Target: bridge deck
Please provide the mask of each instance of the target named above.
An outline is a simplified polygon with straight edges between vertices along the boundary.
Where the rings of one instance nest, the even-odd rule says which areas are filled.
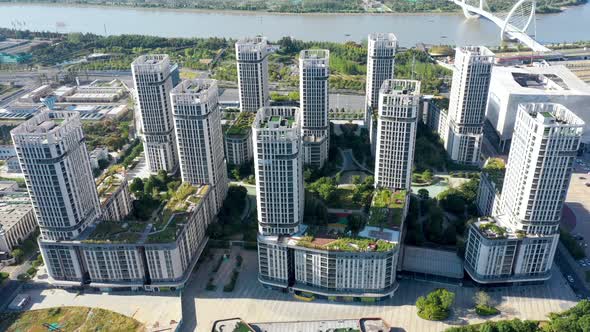
[[[536,52],[548,52],[552,50],[543,45],[538,42],[527,34],[518,30],[512,25],[508,24],[506,31],[507,37],[509,38],[518,40],[522,43]],[[479,15],[481,17],[483,17],[494,23],[499,27],[502,28],[505,22],[504,20],[485,10],[484,9],[467,4],[459,0],[451,0],[456,4],[471,13]]]

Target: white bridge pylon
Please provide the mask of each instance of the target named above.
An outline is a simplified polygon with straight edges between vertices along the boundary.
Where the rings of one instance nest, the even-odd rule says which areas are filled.
[[[500,36],[501,40],[518,40],[522,43],[536,52],[548,52],[550,49],[541,44],[527,34],[527,31],[535,19],[536,4],[536,0],[520,0],[513,6],[509,12],[505,14],[499,13],[493,13],[485,9],[483,5],[487,6],[484,0],[451,0],[456,4],[461,7],[465,16],[469,18],[483,17],[491,21],[501,29]]]

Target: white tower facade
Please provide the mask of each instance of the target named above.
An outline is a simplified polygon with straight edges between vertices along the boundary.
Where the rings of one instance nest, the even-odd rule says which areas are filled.
[[[42,239],[55,240],[66,240],[73,239],[81,233],[100,216],[100,205],[88,154],[84,140],[79,114],[74,112],[42,112],[13,129],[11,133],[18,157],[39,225]]]
[[[512,145],[506,169],[506,173],[502,196],[504,213],[511,224],[524,231],[530,233],[552,234],[557,232],[572,172],[573,163],[579,148],[580,139],[583,132],[584,122],[576,115],[562,105],[554,104],[537,103],[519,105]]]
[[[143,134],[142,138],[144,147],[144,152],[149,169],[151,173],[156,173],[161,170],[172,173],[177,169],[177,155],[173,120],[169,93],[174,86],[173,72],[174,68],[171,64],[168,55],[143,55],[134,60],[131,66],[133,79],[135,87],[135,95],[140,117]]]
[[[546,280],[550,278],[553,261],[559,238],[559,224],[572,172],[573,164],[578,151],[585,124],[580,118],[562,105],[547,103],[519,105],[514,132],[501,195],[500,214],[492,218],[483,218],[470,226],[465,257],[465,269],[475,281],[482,283],[533,281]]]
[[[303,175],[299,119],[299,109],[295,107],[267,107],[259,110],[253,124],[254,165],[255,169],[259,234],[263,236],[272,235],[292,234],[298,231],[303,218],[304,198]]]
[[[244,38],[237,41],[235,45],[237,67],[239,96],[240,102],[240,109],[243,113],[245,111],[256,112],[260,107],[268,106],[269,100],[268,74],[267,43],[267,39],[261,36],[252,38]]]
[[[494,58],[494,54],[486,47],[479,46],[475,47],[462,47],[456,49],[448,118],[449,131],[447,136],[443,138],[445,142],[445,147],[451,159],[458,163],[469,164],[475,164],[479,162],[479,157],[482,141],[484,120]]]
[[[420,82],[413,80],[394,80],[385,80],[380,89],[377,126],[375,170],[375,187],[410,190],[411,177],[415,146],[420,96]]]
[[[365,111],[365,125],[369,131],[373,152],[375,147],[375,134],[373,126],[372,112],[376,112],[379,105],[379,91],[384,81],[394,78],[394,72],[395,56],[398,42],[396,36],[392,33],[373,33],[368,35],[367,73],[366,82]]]
[[[317,168],[322,168],[328,157],[329,147],[329,121],[328,117],[329,103],[328,87],[329,69],[329,50],[313,49],[315,50],[303,50],[300,54],[299,64],[300,76],[300,81],[301,135],[303,143],[303,160],[304,164]]]
[[[195,185],[208,184],[213,187],[216,212],[220,209],[227,194],[228,182],[224,154],[223,137],[221,125],[221,114],[218,102],[218,88],[215,80],[199,79],[195,80],[185,80],[173,89],[171,93],[172,109],[177,140],[179,159],[182,181]]]

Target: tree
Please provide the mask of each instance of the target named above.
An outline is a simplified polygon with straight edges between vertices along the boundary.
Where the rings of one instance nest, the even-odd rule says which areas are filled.
[[[335,179],[327,177],[323,177],[312,183],[308,186],[309,191],[316,193],[323,201],[327,203],[331,201],[335,192],[337,188],[336,186]]]
[[[233,167],[235,168],[232,168],[231,173],[232,177],[239,181],[240,181],[241,178],[239,169],[237,167]]]
[[[481,306],[492,306],[492,300],[490,296],[484,291],[477,291],[474,296],[473,299],[476,305]]]
[[[359,175],[356,175],[352,176],[352,184],[357,185],[359,185],[361,182],[361,177]]]
[[[11,254],[15,259],[19,264],[21,262],[23,257],[24,257],[24,251],[18,248],[17,248],[13,250],[12,250]]]
[[[363,228],[365,224],[364,220],[363,219],[360,215],[353,214],[348,216],[347,231],[349,231],[354,235],[356,236]]]
[[[426,200],[429,198],[429,191],[426,189],[423,188],[418,190],[418,195],[421,199]]]
[[[445,320],[450,314],[450,309],[454,301],[455,294],[443,288],[439,288],[429,293],[426,297],[420,296],[416,302],[416,306],[418,309],[418,314],[420,318],[431,320]]]
[[[431,170],[429,168],[422,173],[422,179],[426,182],[431,182],[433,179],[433,175]]]
[[[340,183],[341,179],[341,172],[338,172],[337,174],[336,172],[335,179],[336,184]]]
[[[134,178],[129,187],[130,190],[135,193],[139,192],[144,190],[144,183],[142,179],[137,177],[138,178]]]

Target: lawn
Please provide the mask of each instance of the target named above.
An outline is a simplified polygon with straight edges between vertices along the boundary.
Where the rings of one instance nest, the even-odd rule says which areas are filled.
[[[375,193],[370,211],[370,216],[368,222],[369,226],[392,228],[399,227],[402,222],[403,212],[406,202],[406,191],[402,190],[393,192],[387,189],[380,189]]]
[[[43,332],[49,329],[42,324],[55,324],[63,331],[144,331],[144,326],[139,322],[132,318],[107,310],[97,308],[79,307],[60,307],[55,308],[36,310],[14,313],[4,313],[0,315],[0,330],[10,332]]]
[[[346,209],[361,209],[362,207],[361,202],[353,201],[353,190],[350,188],[344,188],[340,187],[335,190],[333,195],[333,199],[329,203],[329,207],[333,208]]]

